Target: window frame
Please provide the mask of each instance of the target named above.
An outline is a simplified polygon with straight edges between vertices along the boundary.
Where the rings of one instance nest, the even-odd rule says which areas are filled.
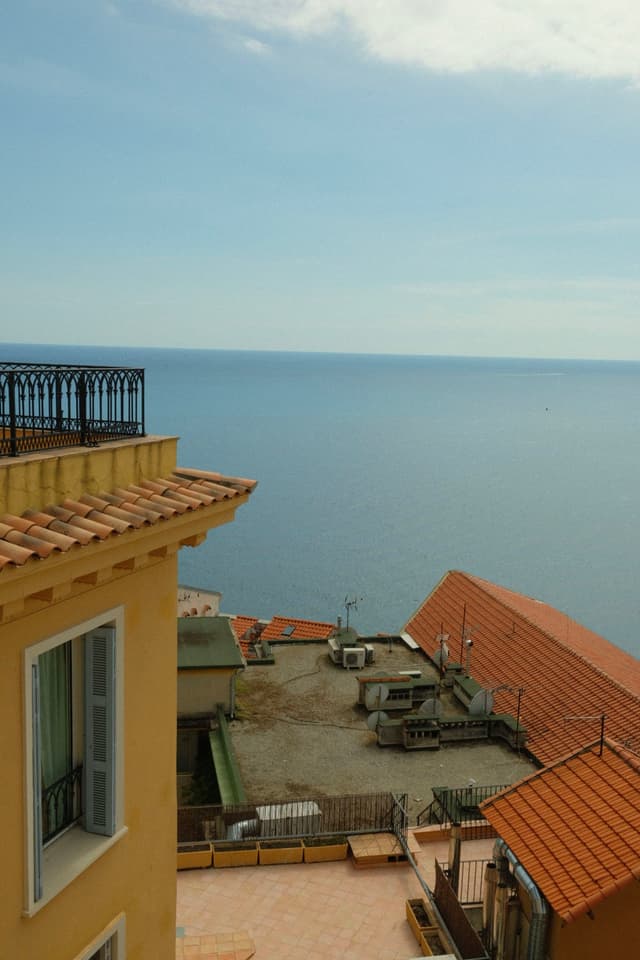
[[[105,928],[76,956],[73,960],[91,960],[94,954],[108,943],[111,942],[111,960],[126,960],[126,915],[122,912]]]
[[[25,648],[24,653],[24,738],[25,744],[24,767],[25,859],[24,916],[32,916],[37,912],[123,836],[127,831],[124,821],[124,646],[125,642],[124,607],[120,606],[108,610]],[[49,842],[46,847],[36,850],[33,816],[35,771],[37,744],[34,744],[33,719],[34,698],[33,683],[34,668],[40,655],[62,644],[106,626],[115,627],[115,741],[114,748],[115,808],[114,812],[115,830],[111,836],[88,833],[82,824],[74,824]],[[42,896],[35,898],[36,859],[42,876]]]

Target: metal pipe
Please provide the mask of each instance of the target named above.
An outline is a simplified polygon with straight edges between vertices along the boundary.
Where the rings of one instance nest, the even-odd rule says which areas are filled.
[[[532,907],[532,914],[529,932],[526,960],[543,960],[549,917],[549,908],[541,892],[504,840],[497,838],[494,845],[494,859],[504,858],[512,865],[514,878],[518,881],[528,894]]]
[[[483,929],[487,938],[487,942],[491,942],[492,930],[493,908],[497,883],[497,875],[498,873],[495,862],[489,862],[485,868],[482,909],[482,923]]]

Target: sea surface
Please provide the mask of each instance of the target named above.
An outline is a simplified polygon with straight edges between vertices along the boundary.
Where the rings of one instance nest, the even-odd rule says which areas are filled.
[[[359,601],[350,618],[360,632],[399,631],[448,569],[459,568],[550,603],[640,657],[640,445],[640,362],[445,358],[262,352],[2,345],[0,359],[145,366],[147,432],[180,435],[179,464],[259,479],[259,487],[231,524],[211,532],[203,546],[181,551],[181,581],[223,592],[223,611],[265,617],[277,614],[331,621],[344,613],[345,596]]]

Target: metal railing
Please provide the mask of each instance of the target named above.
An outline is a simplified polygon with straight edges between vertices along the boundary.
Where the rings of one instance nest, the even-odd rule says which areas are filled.
[[[453,823],[462,825],[484,819],[479,809],[479,805],[485,800],[504,789],[508,784],[499,785],[473,785],[462,788],[432,787],[433,801],[417,815],[417,824],[438,824],[449,825]]]
[[[135,368],[0,362],[0,456],[10,456],[73,445],[96,445],[105,441],[144,435],[144,369]]]
[[[458,867],[457,890],[458,899],[462,905],[467,905],[481,903],[483,898],[485,869],[488,863],[494,862],[485,858],[476,860],[461,860]],[[449,865],[445,862],[439,864],[449,878]]]
[[[43,843],[47,843],[69,826],[78,820],[82,814],[82,765],[80,765],[42,791],[42,809]]]
[[[203,840],[226,840],[235,825],[242,824],[242,836],[248,840],[262,836],[294,837],[384,832],[406,836],[407,822],[407,795],[388,793],[285,799],[265,802],[265,807],[281,807],[285,814],[278,824],[273,820],[260,824],[258,804],[251,803],[227,805],[214,805],[178,808],[178,842],[195,842]]]

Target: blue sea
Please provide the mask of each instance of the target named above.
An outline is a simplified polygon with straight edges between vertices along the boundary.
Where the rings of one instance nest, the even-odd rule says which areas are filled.
[[[640,543],[640,364],[557,360],[490,359],[10,345],[0,347],[2,359],[145,366],[147,432],[180,435],[179,463],[259,479],[259,487],[232,524],[212,531],[202,547],[181,551],[181,580],[223,592],[223,611],[265,617],[279,614],[331,621],[344,613],[344,596],[359,599],[351,620],[361,633],[399,630],[448,569],[459,568],[550,603],[632,653],[640,655],[640,594],[638,578]]]

